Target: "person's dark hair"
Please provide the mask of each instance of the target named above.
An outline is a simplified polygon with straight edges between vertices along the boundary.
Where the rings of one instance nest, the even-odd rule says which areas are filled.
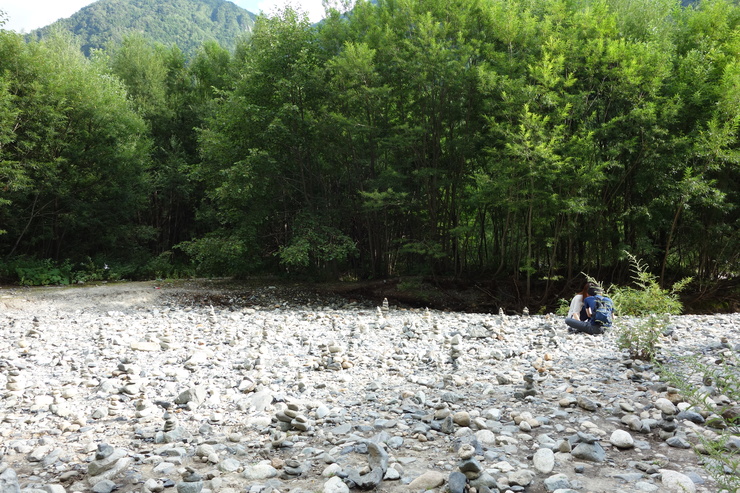
[[[591,284],[590,282],[586,282],[583,287],[582,291],[579,293],[583,296],[583,300],[584,299],[589,296],[589,290],[591,286]]]
[[[592,285],[588,290],[588,295],[590,296],[594,296],[597,294],[602,293],[603,290],[599,287],[595,285]]]

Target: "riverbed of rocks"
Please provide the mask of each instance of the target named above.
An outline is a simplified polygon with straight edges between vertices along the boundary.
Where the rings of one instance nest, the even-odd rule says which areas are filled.
[[[568,333],[561,319],[553,315],[470,314],[395,307],[391,304],[287,294],[270,285],[247,292],[223,291],[211,298],[196,288],[185,289],[153,283],[130,284],[45,290],[1,289],[0,299],[0,493],[132,492],[229,493],[323,492],[334,493],[372,489],[385,492],[447,491],[452,493],[557,492],[716,492],[719,488],[701,465],[709,459],[693,450],[701,437],[711,439],[719,432],[706,422],[712,415],[691,407],[682,394],[661,380],[651,363],[631,359],[616,347],[616,329],[600,337]],[[737,351],[740,314],[675,317],[660,342],[664,355],[692,354],[710,362],[728,351]],[[737,404],[705,384],[704,393],[720,407]],[[622,317],[617,326],[632,327],[641,320]]]

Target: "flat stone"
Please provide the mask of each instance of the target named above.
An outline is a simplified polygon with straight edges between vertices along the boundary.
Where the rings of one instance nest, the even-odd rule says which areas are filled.
[[[610,443],[616,447],[622,449],[628,449],[633,448],[635,444],[632,436],[627,432],[623,430],[615,430],[610,437]]]
[[[696,424],[704,424],[705,420],[703,416],[697,412],[687,410],[679,412],[676,416],[676,419],[683,420],[687,420],[692,422]]]
[[[554,468],[555,464],[555,457],[554,453],[551,449],[545,448],[539,448],[535,453],[533,457],[533,464],[534,468],[538,473],[543,474],[548,474],[552,472]]]
[[[92,493],[110,493],[117,488],[116,483],[107,479],[105,479],[95,483],[92,487]]]
[[[191,482],[187,482],[183,481],[176,484],[176,489],[178,493],[200,493],[204,485],[202,481]]]
[[[562,473],[558,473],[545,479],[544,482],[545,487],[548,491],[553,492],[561,490],[570,488],[571,485],[568,476]]]
[[[527,469],[519,469],[519,470],[511,472],[507,474],[507,478],[510,484],[522,486],[527,486],[532,483],[536,475],[534,471]]]
[[[129,467],[133,462],[133,458],[129,457],[124,457],[115,462],[112,468],[106,470],[98,475],[89,477],[87,482],[91,485],[94,485],[102,481],[106,480],[110,480],[129,468]]]
[[[340,478],[335,476],[329,479],[323,486],[323,493],[349,493],[349,488]]]
[[[687,449],[691,448],[691,444],[683,438],[676,436],[674,436],[667,439],[666,442],[671,447],[683,449]]]
[[[577,399],[577,403],[579,407],[585,410],[590,411],[596,411],[599,407],[597,403],[591,399],[584,396],[579,396]]]
[[[446,477],[444,473],[437,471],[427,471],[413,480],[408,486],[409,491],[418,491],[429,490],[440,486],[445,483]]]
[[[648,493],[658,492],[660,489],[658,485],[649,482],[643,481],[639,481],[635,483],[635,487],[638,491]]]
[[[347,423],[340,425],[333,428],[329,431],[335,435],[345,435],[351,432],[352,430],[352,425],[348,423]]]
[[[217,467],[219,471],[228,473],[237,471],[241,466],[240,462],[237,459],[227,458],[219,463]]]
[[[605,450],[597,443],[592,444],[584,443],[579,443],[571,452],[572,456],[578,459],[594,462],[603,462],[606,458]]]
[[[465,475],[459,472],[455,471],[450,474],[447,483],[447,490],[451,493],[464,493],[466,489],[467,479]]]
[[[88,466],[88,474],[91,476],[97,476],[115,467],[116,463],[122,458],[126,457],[127,453],[124,449],[116,449],[104,458],[91,462]]]
[[[41,462],[44,458],[51,450],[51,446],[41,446],[33,449],[31,453],[27,457],[28,462]]]
[[[641,473],[621,473],[619,474],[615,474],[613,477],[620,479],[627,482],[636,482],[644,478],[645,475]]]
[[[130,344],[131,349],[135,351],[152,352],[161,350],[161,345],[159,342],[145,341],[136,341]]]
[[[58,484],[52,484],[48,485],[45,485],[41,488],[47,493],[66,493],[66,489],[62,485]]]
[[[687,476],[676,471],[664,469],[660,469],[661,479],[662,484],[669,492],[686,493],[696,493],[696,487],[692,480]]]
[[[244,470],[242,473],[242,477],[249,480],[263,480],[275,477],[278,475],[278,471],[268,462],[263,462],[257,464],[245,466]]]

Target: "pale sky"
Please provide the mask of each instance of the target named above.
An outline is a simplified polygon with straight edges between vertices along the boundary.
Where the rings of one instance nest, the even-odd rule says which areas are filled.
[[[26,33],[34,29],[48,25],[61,18],[69,17],[83,7],[95,2],[88,0],[1,0],[0,5],[0,11],[4,11],[8,22],[1,28]],[[275,9],[285,5],[287,0],[232,0],[235,4],[258,15],[262,10],[267,14],[273,13]],[[323,16],[324,10],[322,4],[322,0],[291,0],[290,4],[306,12],[312,22],[318,22]]]

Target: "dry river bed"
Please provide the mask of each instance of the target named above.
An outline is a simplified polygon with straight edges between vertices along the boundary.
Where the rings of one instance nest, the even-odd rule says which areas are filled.
[[[526,492],[715,492],[720,489],[702,466],[708,459],[692,449],[703,438],[717,437],[706,418],[658,376],[652,364],[631,360],[616,347],[616,330],[601,336],[571,335],[559,317],[459,313],[407,309],[266,286],[245,291],[204,284],[126,283],[85,287],[0,290],[0,493],[133,492],[343,493],[354,491],[483,493]],[[705,363],[737,350],[740,314],[675,317],[661,343],[663,355],[695,354]],[[696,381],[718,406],[735,406],[728,396],[712,394],[711,382]],[[617,321],[622,328],[636,325],[641,320],[624,317]]]

